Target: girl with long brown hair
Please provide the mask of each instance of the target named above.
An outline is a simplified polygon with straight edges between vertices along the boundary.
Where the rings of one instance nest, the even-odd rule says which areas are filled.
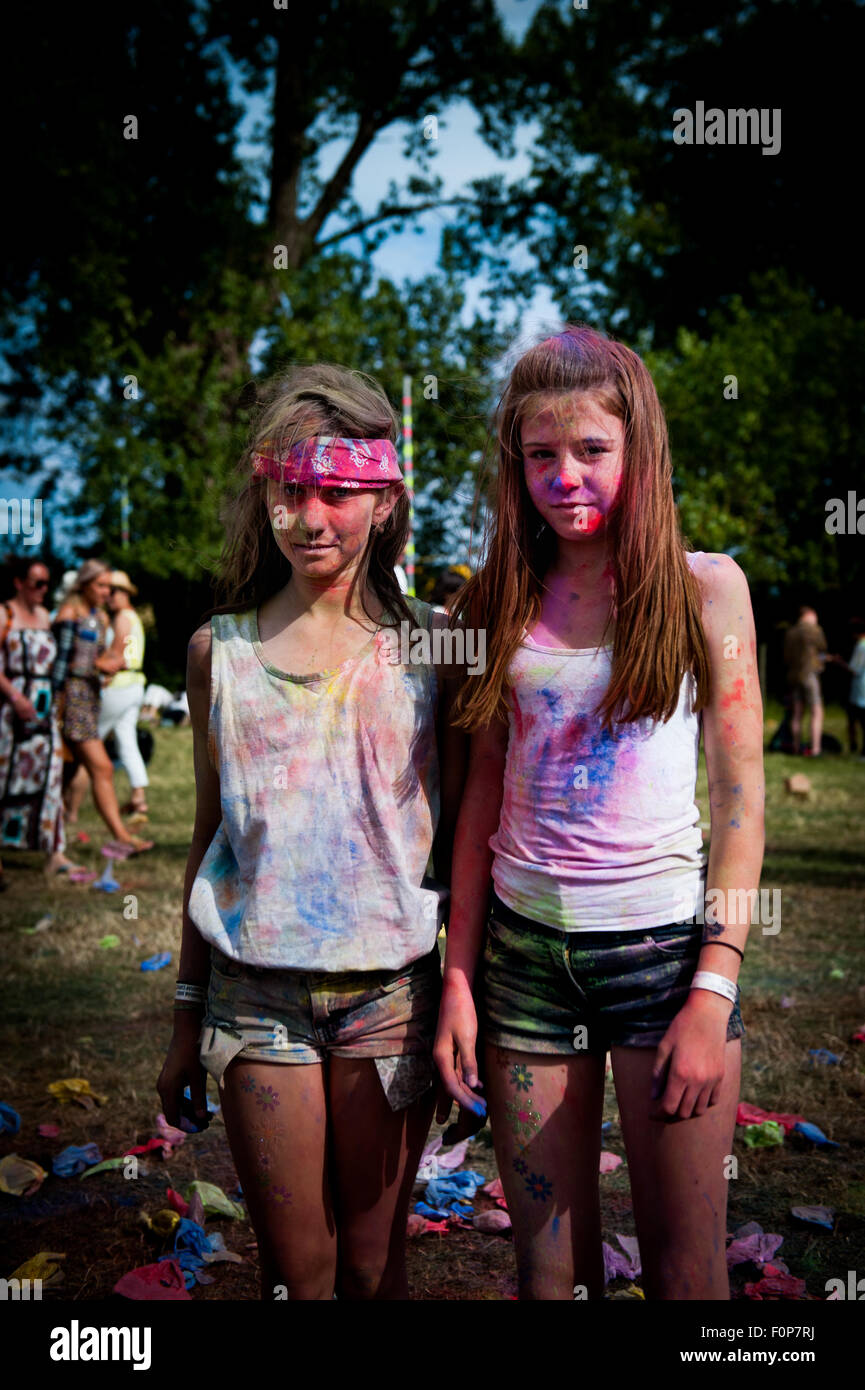
[[[738,1096],[742,1026],[736,982],[744,948],[763,847],[762,717],[752,614],[745,575],[729,557],[688,552],[679,532],[665,419],[651,377],[633,350],[578,324],[538,344],[517,361],[498,408],[498,470],[483,563],[456,603],[469,625],[487,630],[488,669],[460,694],[457,722],[473,732],[468,778],[458,820],[443,997],[434,1055],[449,1095],[469,1107],[481,1088],[478,1060],[485,1060],[485,1082],[499,1168],[514,1228],[520,1295],[524,1299],[598,1298],[604,1287],[598,1180],[606,1054],[610,1052],[628,1164],[646,1296],[657,1299],[728,1299],[725,1254],[727,1168]],[[695,798],[701,729],[706,753],[712,834],[706,866]]]
[[[448,728],[449,684],[431,662],[399,665],[395,624],[446,625],[427,605],[401,595],[393,567],[408,538],[409,506],[395,452],[396,416],[377,382],[344,368],[320,365],[290,370],[264,388],[250,447],[241,460],[242,487],[228,506],[218,608],[190,640],[187,685],[194,740],[197,808],[184,892],[183,936],[173,1037],[158,1085],[167,1118],[177,1124],[186,1083],[198,1118],[205,1121],[205,1070],[218,1081],[230,1145],[258,1240],[263,1297],[283,1299],[395,1299],[407,1297],[405,1235],[412,1185],[433,1112],[435,1070],[431,1053],[441,985],[436,892],[422,884],[431,850],[437,877],[447,883],[465,736]]]

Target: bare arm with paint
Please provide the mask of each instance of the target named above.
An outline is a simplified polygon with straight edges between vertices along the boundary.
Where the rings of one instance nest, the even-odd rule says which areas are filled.
[[[762,702],[757,666],[755,632],[747,581],[735,561],[723,555],[706,557],[719,563],[709,568],[704,584],[703,624],[712,662],[712,696],[702,716],[710,802],[711,840],[707,874],[705,943],[698,966],[737,979],[739,960],[734,952],[712,943],[724,941],[745,949],[754,898],[759,884],[764,848],[764,790]]]
[[[726,555],[706,555],[696,571],[703,591],[702,619],[711,661],[711,695],[702,717],[710,802],[711,840],[707,871],[706,918],[698,968],[737,981],[741,959],[724,941],[744,952],[754,898],[759,884],[764,845],[764,790],[761,695],[757,670],[755,630],[747,582],[739,566]],[[721,996],[699,988],[693,990],[659,1046],[655,1069],[656,1094],[664,1087],[659,1107],[664,1118],[683,1119],[700,1114],[717,1101],[724,1073],[724,1053],[731,1003]]]
[[[209,622],[193,634],[188,646],[187,691],[192,728],[196,793],[196,812],[184,883],[182,939],[178,980],[207,987],[210,970],[210,950],[188,913],[189,896],[202,860],[221,821],[220,777],[210,762],[208,743],[211,657],[211,631]],[[173,1032],[165,1062],[157,1084],[166,1117],[171,1124],[179,1124],[179,1108],[184,1086],[189,1085],[192,1102],[199,1117],[206,1115],[206,1074],[199,1060],[199,1036],[204,1007],[199,1010],[175,1010]]]
[[[498,827],[501,808],[508,730],[506,723],[498,720],[472,737],[468,773],[458,819],[454,849],[452,896],[444,974],[444,987],[434,1054],[447,1095],[478,1113],[479,1100],[473,1092],[479,1084],[476,1058],[477,1020],[472,990],[485,927],[493,854],[488,842]]]

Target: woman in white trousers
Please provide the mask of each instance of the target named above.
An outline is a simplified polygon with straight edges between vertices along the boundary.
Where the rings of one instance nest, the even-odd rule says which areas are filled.
[[[148,810],[146,791],[149,781],[137,740],[137,725],[143,701],[146,681],[143,673],[144,635],[142,623],[132,603],[132,598],[138,592],[126,573],[118,570],[110,574],[111,589],[107,603],[110,612],[114,637],[112,648],[124,656],[124,666],[102,690],[98,737],[104,741],[109,733],[114,732],[118,758],[128,777],[131,790],[131,799],[122,811],[146,815]]]

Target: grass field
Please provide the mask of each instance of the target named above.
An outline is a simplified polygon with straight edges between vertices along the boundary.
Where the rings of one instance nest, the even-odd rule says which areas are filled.
[[[39,1251],[65,1252],[65,1282],[45,1296],[79,1300],[106,1297],[122,1272],[155,1259],[164,1249],[140,1218],[163,1207],[166,1187],[182,1189],[197,1176],[234,1191],[236,1181],[220,1119],[204,1135],[191,1137],[167,1162],[151,1157],[134,1183],[112,1172],[83,1180],[51,1175],[51,1160],[64,1146],[94,1140],[107,1158],[151,1137],[159,1104],[154,1087],[168,1037],[179,940],[182,883],[194,807],[190,729],[159,729],[151,772],[149,835],[159,843],[154,854],[115,865],[122,892],[111,896],[43,876],[38,855],[10,855],[3,860],[10,888],[0,899],[4,975],[0,1099],[21,1112],[21,1132],[0,1138],[0,1156],[13,1152],[40,1163],[50,1174],[32,1199],[0,1194],[0,1277]],[[865,1268],[865,1048],[850,1039],[865,1022],[863,931],[865,924],[865,765],[846,754],[814,761],[767,755],[767,849],[762,886],[781,890],[782,930],[770,936],[753,926],[741,980],[746,1028],[742,1098],[767,1109],[801,1113],[841,1147],[819,1152],[793,1135],[781,1148],[749,1150],[737,1129],[738,1178],[731,1182],[729,1230],[754,1219],[785,1238],[778,1255],[816,1298],[825,1298],[825,1280]],[[413,1297],[432,1299],[502,1299],[516,1291],[510,1239],[460,1229],[409,1243]],[[214,1284],[193,1290],[196,1300],[258,1297],[256,1252],[248,1223],[213,1220],[245,1263],[214,1266]],[[626,1162],[601,1178],[606,1240],[633,1232]],[[70,851],[79,862],[102,870],[99,846],[108,837],[88,798],[78,827],[69,828]],[[84,1076],[108,1102],[95,1112],[57,1104],[46,1090],[50,1081]],[[814,1204],[835,1208],[834,1230],[803,1224],[791,1216],[791,1206]],[[469,1149],[468,1166],[496,1174],[488,1128]],[[605,1147],[624,1156],[612,1086],[607,1088]],[[798,801],[785,792],[784,778],[804,770],[814,786],[810,800]],[[142,973],[140,961],[163,950],[172,951],[172,964],[159,973]],[[734,1295],[758,1275],[751,1265],[732,1271]],[[814,1065],[808,1051],[822,1047],[840,1056],[839,1065]],[[829,708],[826,728],[844,741],[844,715]],[[40,1138],[36,1127],[49,1120],[60,1123],[59,1139]],[[709,825],[704,771],[698,788],[702,819]],[[36,935],[26,932],[49,912],[53,921]],[[781,710],[769,706],[766,729],[774,729]],[[99,946],[109,933],[121,938],[114,949]],[[91,845],[75,843],[78,828],[91,835]]]

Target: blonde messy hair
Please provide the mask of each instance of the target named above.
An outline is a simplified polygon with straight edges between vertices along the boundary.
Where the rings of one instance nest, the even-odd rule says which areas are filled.
[[[291,575],[291,566],[281,551],[273,534],[267,503],[267,478],[252,473],[252,457],[267,442],[280,451],[315,435],[396,440],[398,427],[397,416],[378,382],[364,374],[332,363],[289,368],[256,388],[257,407],[248,442],[237,468],[238,493],[225,501],[220,514],[227,536],[218,566],[216,585],[217,606],[210,613],[237,612],[256,607],[285,586]],[[393,569],[407,543],[409,532],[409,500],[403,489],[382,529],[371,533],[356,579],[364,608],[364,594],[368,584],[394,620],[413,621]]]

